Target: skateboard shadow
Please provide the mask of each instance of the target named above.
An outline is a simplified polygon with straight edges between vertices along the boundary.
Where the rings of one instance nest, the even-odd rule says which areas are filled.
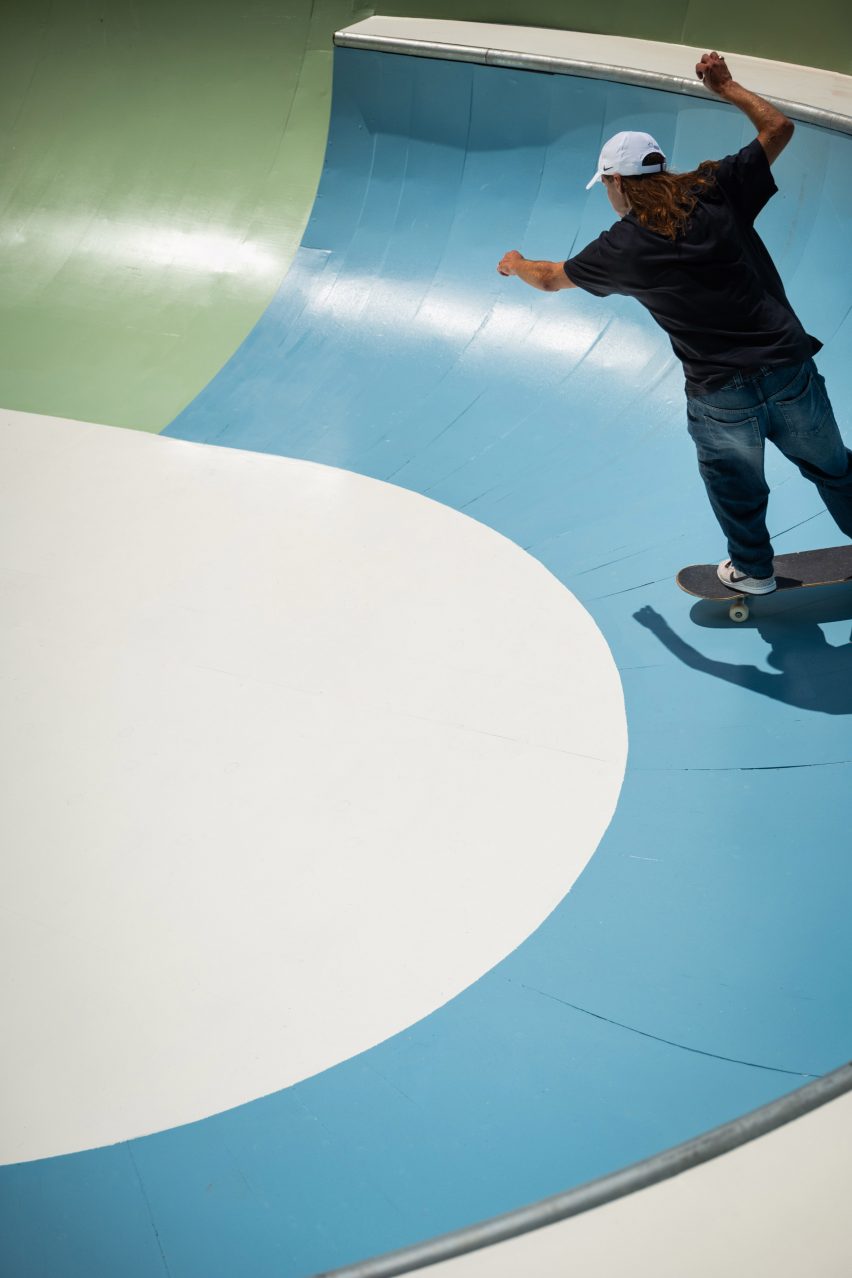
[[[706,628],[732,627],[757,630],[770,649],[765,660],[774,669],[771,673],[751,665],[728,662],[707,657],[675,632],[664,618],[648,605],[633,615],[635,619],[658,638],[671,653],[690,668],[802,709],[833,715],[852,715],[852,632],[846,644],[829,644],[819,622],[852,620],[852,601],[847,590],[844,598],[826,599],[819,605],[792,610],[761,607],[761,600],[746,623],[732,623],[723,607],[697,603],[691,611],[692,620]]]

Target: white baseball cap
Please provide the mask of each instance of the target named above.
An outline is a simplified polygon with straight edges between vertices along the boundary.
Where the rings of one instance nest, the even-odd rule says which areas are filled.
[[[595,176],[587,183],[586,190],[590,188],[605,175],[618,174],[624,176],[636,176],[665,171],[666,161],[661,148],[652,136],[644,132],[624,131],[616,134],[606,142],[601,151]],[[644,157],[655,153],[663,156],[663,163],[643,164]]]

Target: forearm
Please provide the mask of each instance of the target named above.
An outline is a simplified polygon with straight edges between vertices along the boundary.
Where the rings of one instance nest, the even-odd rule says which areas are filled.
[[[770,136],[788,133],[792,133],[794,126],[787,116],[772,104],[733,79],[720,86],[717,91],[720,97],[734,105],[746,115],[760,134]]]
[[[517,265],[515,273],[524,283],[542,291],[554,291],[554,276],[553,263],[545,261],[538,261],[523,259]]]
[[[541,291],[552,292],[571,286],[560,262],[526,259],[515,250],[505,255],[498,269],[501,273],[517,276],[525,283]]]
[[[771,164],[788,143],[794,131],[794,123],[777,108],[733,79],[724,59],[715,51],[703,55],[696,67],[696,74],[711,91],[744,112],[757,129],[758,138]]]

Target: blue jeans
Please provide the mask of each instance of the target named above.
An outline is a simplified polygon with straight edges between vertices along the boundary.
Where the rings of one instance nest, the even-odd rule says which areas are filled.
[[[687,395],[688,427],[698,452],[699,467],[713,510],[728,541],[729,556],[735,568],[759,579],[773,575],[773,551],[765,520],[769,491],[764,474],[764,447],[768,438],[816,485],[827,508],[842,532],[852,539],[852,454],[843,443],[822,378],[811,358],[806,363],[739,373],[725,386],[697,397]]]

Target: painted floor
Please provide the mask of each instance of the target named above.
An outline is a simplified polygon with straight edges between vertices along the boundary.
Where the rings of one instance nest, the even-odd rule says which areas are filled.
[[[420,1020],[488,971],[547,917],[593,854],[617,804],[628,741],[620,680],[605,641],[586,611],[536,560],[482,524],[399,487],[308,462],[163,440],[111,428],[0,413],[5,516],[16,537],[15,571],[5,581],[3,614],[21,619],[5,636],[3,667],[17,673],[5,703],[6,773],[16,778],[3,810],[3,844],[17,849],[7,882],[6,954],[29,975],[2,1004],[5,1031],[28,1050],[5,1056],[0,1091],[17,1099],[0,1135],[0,1164],[103,1145],[205,1117],[310,1077]],[[44,955],[51,936],[60,943],[62,965]]]
[[[2,1229],[14,1277],[171,1274],[175,1278],[308,1275],[468,1224],[621,1167],[753,1108],[840,1064],[851,1055],[852,962],[848,945],[852,598],[841,589],[761,602],[743,626],[677,592],[672,579],[680,565],[722,556],[686,436],[680,372],[660,333],[631,302],[568,294],[546,297],[496,276],[496,260],[511,246],[533,256],[566,257],[608,224],[605,195],[583,190],[603,137],[641,121],[680,169],[736,149],[751,135],[746,121],[717,104],[646,89],[503,69],[338,49],[329,151],[313,217],[287,280],[246,343],[154,447],[217,443],[233,468],[242,452],[323,464],[441,504],[518,546],[557,580],[606,642],[621,680],[629,741],[627,769],[613,819],[588,865],[529,938],[431,1014],[346,1060],[238,1107],[150,1134],[124,1128],[113,1145],[15,1164],[0,1171]],[[805,325],[826,343],[819,362],[849,438],[850,262],[843,256],[852,188],[851,139],[803,125],[776,168],[781,191],[759,222]],[[779,552],[839,540],[816,495],[781,459],[770,459],[771,525]],[[538,798],[485,873],[502,876],[507,860],[532,871],[539,826],[553,827]],[[453,922],[436,898],[421,962],[445,947]],[[581,702],[597,684],[567,642],[563,670]],[[582,793],[559,819],[568,863],[589,797]],[[413,552],[406,599],[424,604],[420,560]],[[521,684],[541,678],[539,658],[520,647]],[[219,554],[222,532],[212,515],[200,562]],[[402,849],[424,818],[412,809],[396,832]],[[523,628],[529,603],[512,595],[511,622]],[[239,1025],[239,988],[222,1036]],[[475,891],[469,912],[488,908]]]

